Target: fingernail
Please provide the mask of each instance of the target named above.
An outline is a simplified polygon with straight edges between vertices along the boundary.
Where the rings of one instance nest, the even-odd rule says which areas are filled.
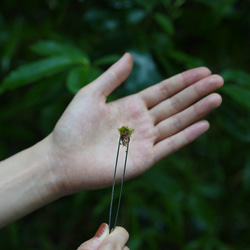
[[[95,235],[94,236],[94,237],[99,238],[103,237],[107,234],[109,233],[108,230],[108,225],[106,223],[102,223],[98,229]]]

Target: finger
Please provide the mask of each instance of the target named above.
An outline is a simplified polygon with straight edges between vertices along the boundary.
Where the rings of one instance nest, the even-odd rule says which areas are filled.
[[[192,104],[199,99],[221,87],[222,87],[223,83],[223,79],[221,76],[217,75],[213,75],[203,79],[181,91],[180,92],[155,106],[150,110],[150,113],[154,120],[155,124],[181,111]]]
[[[203,120],[193,124],[180,132],[166,139],[161,141],[155,145],[154,150],[155,148],[154,161],[155,163],[178,150],[188,144],[195,140],[209,129],[209,124],[208,122]]]
[[[177,133],[194,122],[198,120],[209,113],[220,105],[222,101],[221,96],[215,93],[206,97],[188,108],[177,114],[169,118],[164,120],[157,124],[155,128],[156,130],[156,142],[157,142],[166,138],[173,135],[173,134]]]
[[[132,56],[128,53],[125,53],[121,59],[114,64],[105,72],[92,83],[92,86],[95,91],[99,96],[104,98],[106,100],[107,96],[111,94],[113,90],[117,88],[123,81],[125,81],[131,72],[133,65],[133,60]]]
[[[109,234],[109,228],[107,224],[106,223],[102,223],[100,227],[98,229],[94,237],[80,245],[78,249],[76,250],[95,250],[99,249],[100,246],[104,240]]]
[[[152,107],[175,94],[183,89],[188,86],[208,76],[211,74],[210,70],[204,67],[200,67],[193,69],[189,70],[163,81],[158,84],[148,88],[140,92],[139,94],[144,101],[148,109]]]
[[[105,239],[101,245],[100,250],[120,249],[124,249],[125,245],[127,242],[129,238],[129,234],[128,233],[124,228],[120,227],[116,227],[114,231],[106,238]]]

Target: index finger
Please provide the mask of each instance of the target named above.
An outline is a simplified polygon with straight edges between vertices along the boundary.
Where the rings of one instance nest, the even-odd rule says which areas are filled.
[[[198,68],[192,69],[179,74],[165,80],[140,92],[139,93],[139,94],[145,103],[148,109],[149,109],[166,99],[172,96],[188,86],[210,75],[212,73],[211,72],[208,68],[204,67],[200,67]]]

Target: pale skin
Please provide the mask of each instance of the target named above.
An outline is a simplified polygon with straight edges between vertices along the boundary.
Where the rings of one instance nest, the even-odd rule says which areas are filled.
[[[177,75],[135,94],[106,104],[106,99],[129,75],[132,69],[133,61],[132,56],[127,53],[97,79],[80,90],[73,99],[59,120],[54,129],[45,139],[33,146],[5,160],[0,162],[0,200],[4,200],[0,206],[0,228],[53,201],[63,196],[80,191],[106,187],[112,184],[116,150],[119,137],[118,127],[127,126],[135,130],[131,137],[126,173],[126,179],[133,178],[150,169],[155,163],[193,141],[209,129],[208,121],[200,119],[221,105],[222,100],[220,95],[213,92],[223,85],[223,79],[218,75],[214,75],[205,67],[196,68]],[[121,178],[122,169],[118,168],[117,179]]]
[[[109,234],[109,228],[107,224],[105,224],[106,228],[105,229],[100,237],[94,237],[80,245],[78,249],[76,250],[108,250],[112,249],[123,250],[129,250],[129,249],[125,244],[127,243],[129,236],[128,232],[123,228],[121,227],[116,227],[116,228],[113,232]]]

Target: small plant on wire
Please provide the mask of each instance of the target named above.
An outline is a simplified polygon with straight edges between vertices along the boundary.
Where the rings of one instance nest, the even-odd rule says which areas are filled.
[[[118,145],[116,160],[115,165],[113,182],[111,196],[110,208],[109,215],[109,229],[110,231],[115,229],[118,217],[121,199],[122,192],[125,174],[127,161],[129,145],[130,140],[131,136],[134,131],[134,129],[132,129],[127,126],[122,126],[122,127],[118,129],[120,136],[119,140]],[[114,223],[112,227],[111,225],[112,215],[113,201],[115,184],[117,168],[119,155],[121,145],[125,147],[126,147],[126,151],[125,158],[123,173],[122,177],[120,190],[117,208]]]

